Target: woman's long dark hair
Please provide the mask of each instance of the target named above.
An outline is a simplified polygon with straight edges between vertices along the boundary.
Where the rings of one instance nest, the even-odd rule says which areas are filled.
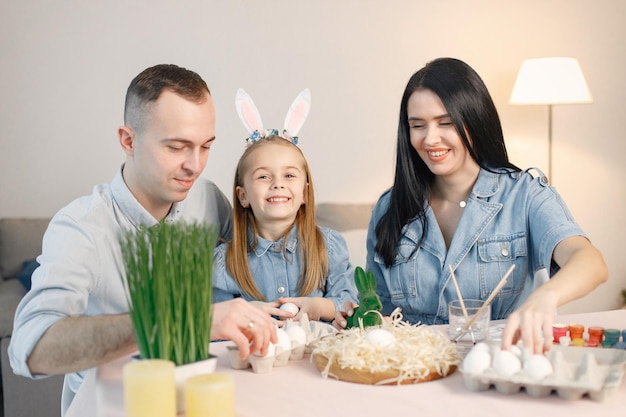
[[[435,176],[419,156],[410,141],[407,105],[409,99],[416,90],[431,90],[440,98],[471,157],[481,168],[491,171],[496,168],[508,168],[515,171],[520,170],[509,161],[504,141],[500,120],[494,103],[482,79],[469,65],[457,59],[449,58],[440,58],[430,62],[411,77],[406,87],[401,101],[398,131],[396,167],[394,183],[391,191],[389,207],[378,223],[375,230],[377,239],[376,250],[383,258],[387,267],[392,265],[396,254],[403,226],[416,217],[422,223],[422,234],[417,246],[419,247],[426,233],[425,204],[431,189]]]

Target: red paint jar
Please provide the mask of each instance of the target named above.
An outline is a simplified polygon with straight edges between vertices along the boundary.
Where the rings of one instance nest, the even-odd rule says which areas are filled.
[[[599,326],[590,326],[588,329],[588,345],[594,344],[593,345],[597,346],[601,344],[603,340],[604,328]]]
[[[568,328],[566,325],[562,324],[554,324],[553,327],[553,342],[555,343],[559,343],[561,337],[566,336],[567,336]]]

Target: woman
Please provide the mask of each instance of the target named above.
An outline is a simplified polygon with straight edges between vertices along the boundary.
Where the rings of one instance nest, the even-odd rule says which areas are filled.
[[[502,348],[507,349],[521,338],[525,346],[538,353],[548,348],[552,339],[552,325],[556,307],[587,294],[607,278],[608,272],[602,256],[586,237],[555,190],[541,172],[536,177],[509,162],[497,111],[484,83],[471,67],[458,59],[443,58],[432,61],[410,78],[402,98],[398,131],[396,171],[393,187],[382,195],[373,211],[367,242],[368,255],[367,268],[375,273],[384,313],[388,314],[396,307],[401,307],[404,317],[410,321],[431,324],[448,323],[447,302],[458,298],[451,277],[450,266],[454,270],[464,299],[486,299],[512,264],[517,266],[491,305],[493,319],[509,318],[502,336]]]

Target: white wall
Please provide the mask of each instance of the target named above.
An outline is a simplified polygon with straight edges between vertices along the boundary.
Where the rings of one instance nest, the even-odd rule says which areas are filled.
[[[512,160],[520,166],[546,167],[547,109],[540,106],[510,106],[508,100],[519,66],[524,58],[547,56],[573,56],[579,59],[595,100],[591,105],[558,105],[554,111],[554,182],[581,225],[604,254],[610,269],[610,281],[590,295],[561,309],[565,312],[603,310],[621,306],[620,289],[626,287],[626,257],[623,250],[626,163],[626,141],[622,126],[626,86],[622,77],[626,63],[626,2],[619,0],[439,0],[269,0],[123,1],[89,2],[81,0],[2,0],[0,7],[0,216],[49,216],[75,197],[89,193],[94,183],[109,181],[124,157],[117,143],[116,128],[121,124],[124,92],[133,75],[155,63],[176,63],[199,72],[210,84],[218,112],[217,141],[205,172],[230,196],[233,170],[247,133],[237,118],[233,103],[236,89],[241,86],[253,96],[267,126],[281,127],[287,106],[303,87],[312,88],[313,112],[301,133],[301,145],[314,172],[318,201],[373,202],[392,181],[397,115],[401,93],[410,75],[434,57],[451,56],[465,60],[482,75],[498,106]]]

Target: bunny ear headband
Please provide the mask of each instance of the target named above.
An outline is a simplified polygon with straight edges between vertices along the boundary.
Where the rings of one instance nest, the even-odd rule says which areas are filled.
[[[248,146],[267,136],[274,135],[280,136],[294,144],[298,143],[298,133],[304,124],[309,113],[311,105],[311,97],[310,90],[307,88],[300,92],[288,110],[285,119],[282,134],[276,129],[264,130],[262,120],[259,112],[251,98],[243,89],[239,88],[236,94],[235,102],[238,115],[240,119],[250,134],[246,140]]]

